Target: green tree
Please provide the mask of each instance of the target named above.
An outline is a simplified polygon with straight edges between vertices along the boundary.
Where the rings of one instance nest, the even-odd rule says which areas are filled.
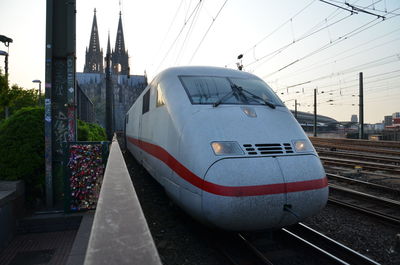
[[[0,120],[7,117],[6,116],[5,110],[7,107],[10,115],[20,109],[26,107],[33,107],[38,105],[38,90],[34,89],[25,89],[15,84],[10,88],[5,75],[0,74]]]
[[[21,179],[25,181],[27,200],[32,202],[37,198],[42,198],[43,194],[44,178],[44,124],[43,120],[44,114],[44,108],[23,108],[17,111],[7,119],[0,125],[0,180],[17,180]]]

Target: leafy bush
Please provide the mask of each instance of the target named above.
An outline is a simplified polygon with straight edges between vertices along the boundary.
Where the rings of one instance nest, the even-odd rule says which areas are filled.
[[[85,121],[78,120],[78,141],[106,141],[107,137],[104,128],[96,124],[89,123],[83,122]]]
[[[36,107],[27,107],[17,111],[7,119],[0,122],[0,180],[24,180],[26,189],[26,198],[28,202],[34,202],[35,199],[42,199],[44,195],[45,173],[44,118],[44,108]],[[87,123],[82,121],[78,121],[78,141],[106,141],[106,134],[104,129],[98,125]]]
[[[44,114],[44,108],[34,107],[30,107],[20,109],[7,119],[2,122],[0,126],[0,180],[19,180],[21,179],[25,181],[27,201],[31,201],[34,198],[38,198],[43,196],[45,163],[44,156],[44,124],[43,120]]]

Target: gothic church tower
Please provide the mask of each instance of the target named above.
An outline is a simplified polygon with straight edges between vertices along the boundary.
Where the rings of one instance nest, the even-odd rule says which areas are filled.
[[[93,19],[91,35],[90,38],[89,47],[90,48],[86,47],[86,59],[84,69],[84,73],[103,73],[103,52],[101,48],[100,50],[99,37],[97,24],[96,13],[96,9],[94,9],[94,15]]]
[[[112,53],[112,73],[115,74],[125,75],[129,75],[129,60],[128,51],[125,50],[124,36],[123,31],[122,24],[121,13],[120,11],[119,17],[119,21],[117,33],[116,37],[116,41],[114,49]]]

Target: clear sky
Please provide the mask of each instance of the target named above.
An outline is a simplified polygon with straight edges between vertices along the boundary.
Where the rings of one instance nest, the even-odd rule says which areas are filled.
[[[348,4],[373,14],[357,11],[353,15],[344,0],[325,0],[341,8],[316,0],[170,0],[166,1],[160,0],[77,0],[77,71],[82,72],[85,58],[85,50],[89,43],[94,8],[96,8],[101,47],[106,50],[107,35],[110,31],[111,45],[114,46],[120,9],[122,16],[126,47],[129,51],[131,74],[142,74],[146,71],[150,79],[167,67],[178,65],[210,65],[235,68],[238,54],[243,54],[244,69],[263,78],[286,103],[289,108],[294,109],[295,98],[299,104],[298,110],[313,112],[313,90],[318,90],[318,113],[329,116],[341,121],[350,120],[351,114],[358,114],[358,75],[362,70],[364,77],[365,121],[372,123],[383,121],[383,116],[400,111],[400,0],[347,0]],[[10,81],[26,88],[38,87],[31,80],[38,79],[44,81],[46,0],[0,0],[0,35],[11,37],[14,41],[9,48],[9,67]],[[4,73],[4,57],[0,56],[0,68]],[[6,47],[0,42],[0,50],[8,51]]]

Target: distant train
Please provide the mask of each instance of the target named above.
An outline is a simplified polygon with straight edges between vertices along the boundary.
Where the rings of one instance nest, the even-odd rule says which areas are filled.
[[[309,139],[293,116],[267,84],[259,78],[249,73],[225,68],[209,67],[175,67],[163,71],[148,85],[126,115],[126,136],[127,148],[133,155],[162,186],[174,202],[199,221],[222,229],[242,231],[276,228],[290,225],[319,212],[326,204],[328,196],[328,185],[327,178],[319,158]]]

